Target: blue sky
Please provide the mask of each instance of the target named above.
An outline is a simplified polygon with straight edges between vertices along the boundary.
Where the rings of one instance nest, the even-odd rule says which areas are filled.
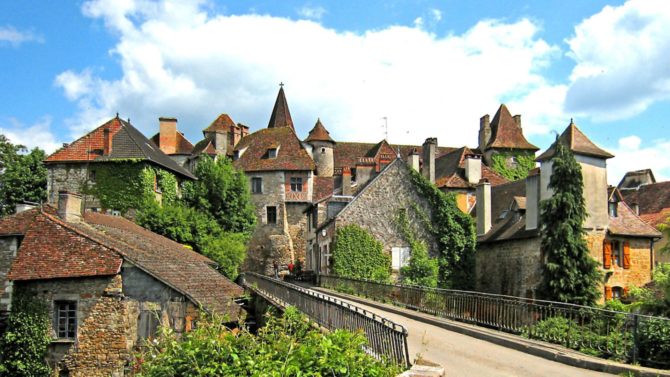
[[[336,140],[379,142],[384,136],[382,117],[388,117],[390,142],[420,144],[425,138],[437,136],[440,146],[475,146],[480,116],[493,113],[503,101],[513,113],[522,115],[523,127],[530,141],[544,149],[571,119],[596,143],[618,156],[610,161],[609,181],[615,184],[626,170],[653,168],[657,178],[670,179],[668,125],[670,89],[670,4],[662,0],[602,1],[295,1],[183,1],[95,0],[71,2],[0,2],[0,131],[16,142],[52,151],[62,143],[71,141],[119,112],[149,136],[156,132],[158,116],[177,116],[180,128],[193,143],[201,138],[200,131],[222,112],[256,130],[266,126],[279,83],[283,81],[298,132],[303,138],[319,116]]]

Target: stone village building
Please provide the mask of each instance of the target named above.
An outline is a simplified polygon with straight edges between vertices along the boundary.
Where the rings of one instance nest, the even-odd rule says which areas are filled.
[[[159,324],[170,327],[179,334],[192,328],[201,310],[219,314],[231,322],[237,322],[243,310],[233,300],[243,295],[243,290],[218,272],[213,261],[181,245],[138,226],[121,217],[82,211],[80,195],[61,192],[58,198],[58,208],[48,205],[31,209],[0,219],[0,287],[2,291],[0,310],[11,310],[11,296],[21,293],[32,295],[47,304],[53,323],[53,341],[48,349],[48,361],[58,376],[123,376],[136,350],[143,340],[154,335]]]
[[[477,198],[476,213],[478,244],[476,256],[476,290],[485,292],[533,298],[541,279],[542,266],[544,259],[541,249],[539,201],[549,198],[552,194],[548,186],[552,171],[552,158],[555,150],[553,145],[536,159],[541,166],[533,170],[526,179],[491,187],[490,183],[483,181],[477,186]],[[641,220],[623,200],[617,189],[608,190],[606,162],[612,155],[593,144],[572,122],[559,138],[558,142],[565,143],[573,153],[582,170],[586,211],[588,215],[584,223],[587,244],[592,256],[599,262],[605,280],[602,289],[604,299],[623,296],[628,287],[644,285],[651,280],[653,252],[653,242],[661,236],[658,231]]]

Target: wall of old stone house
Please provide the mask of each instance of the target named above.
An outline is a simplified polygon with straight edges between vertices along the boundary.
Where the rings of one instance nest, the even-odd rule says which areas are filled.
[[[542,273],[541,268],[540,237],[512,240],[501,242],[478,244],[476,252],[476,290],[489,293],[535,298],[535,292],[541,280]]]
[[[94,183],[90,180],[89,171],[90,164],[84,163],[70,163],[66,164],[47,164],[47,197],[48,203],[57,204],[59,191],[65,191],[82,194],[82,206],[85,208],[100,207],[99,201],[90,195],[83,195],[83,188]]]
[[[15,259],[17,250],[19,246],[19,236],[11,236],[9,237],[0,237],[0,312],[8,311],[10,309],[13,289],[13,283],[7,280],[6,277],[13,261]]]
[[[661,263],[670,263],[670,252],[663,252],[662,249],[667,245],[669,240],[666,232],[663,232],[663,236],[661,239],[654,243],[653,247],[654,249],[654,265],[656,266]]]

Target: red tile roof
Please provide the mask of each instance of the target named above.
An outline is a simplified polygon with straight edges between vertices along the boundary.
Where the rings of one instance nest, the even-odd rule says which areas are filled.
[[[177,132],[176,141],[176,147],[175,152],[171,155],[186,154],[191,154],[194,146],[184,135],[182,132]],[[156,133],[150,140],[160,148],[160,133]]]
[[[662,235],[657,229],[645,222],[633,212],[631,208],[624,202],[617,202],[617,217],[609,217],[609,221],[608,232],[614,235],[631,236],[649,238],[660,238]]]
[[[302,144],[291,127],[273,127],[259,130],[241,139],[239,143],[235,146],[235,151],[244,151],[238,159],[234,161],[234,166],[245,171],[312,171],[316,168],[314,161],[302,145]],[[268,149],[278,149],[276,158],[268,158]]]
[[[203,130],[203,132],[220,132],[225,133],[237,126],[233,120],[232,120],[228,114],[223,113],[218,116],[208,127]]]
[[[642,185],[636,190],[619,190],[623,196],[625,201],[632,207],[637,204],[640,215],[648,214],[652,214],[661,212],[665,209],[670,208],[670,181],[664,181],[664,182]]]
[[[339,169],[345,166],[355,168],[360,158],[370,157],[374,157],[377,153],[382,142],[376,143],[342,142],[338,142],[334,148],[334,168]],[[422,157],[422,146],[412,145],[390,145],[390,147],[396,154],[399,147],[401,156],[404,159],[415,150]],[[437,147],[436,158],[437,158],[456,149],[449,147]]]
[[[283,88],[284,87],[280,87],[276,101],[268,124],[268,128],[276,128],[287,127],[291,129],[295,132],[293,123]]]
[[[320,177],[316,176],[318,177],[314,177],[313,188],[313,202],[318,202],[322,200],[332,196],[334,191],[334,181],[332,177]]]
[[[463,147],[447,153],[436,159],[435,177],[436,181],[435,183],[437,187],[454,188],[461,188],[466,189],[475,187],[475,184],[470,184],[465,177],[465,156],[475,153],[467,147]],[[482,163],[481,170],[482,178],[488,179],[492,186],[500,185],[508,182],[508,180],[498,174],[492,169]]]
[[[539,148],[528,142],[523,134],[521,126],[516,122],[507,108],[505,104],[501,104],[492,121],[490,124],[491,130],[491,138],[486,148],[509,148],[530,150],[535,151],[539,150]]]
[[[648,224],[656,228],[661,224],[666,223],[670,223],[670,208],[665,208],[659,212],[653,213],[644,214],[640,214],[639,217]]]
[[[304,140],[307,142],[314,141],[323,141],[335,143],[331,137],[330,137],[329,133],[323,125],[319,119],[318,119],[313,129],[309,133],[308,137]]]
[[[572,120],[571,122],[564,132],[559,136],[558,141],[569,147],[570,150],[574,153],[583,155],[608,159],[615,156],[597,146],[580,131]],[[549,148],[538,157],[537,156],[536,161],[544,161],[550,159],[555,154],[555,141]]]

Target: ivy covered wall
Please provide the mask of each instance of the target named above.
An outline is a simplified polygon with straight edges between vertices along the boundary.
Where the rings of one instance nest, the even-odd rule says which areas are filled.
[[[491,155],[491,168],[499,174],[509,180],[514,181],[526,178],[528,172],[536,167],[534,153],[523,152],[519,151],[510,151],[506,152],[498,152]]]

